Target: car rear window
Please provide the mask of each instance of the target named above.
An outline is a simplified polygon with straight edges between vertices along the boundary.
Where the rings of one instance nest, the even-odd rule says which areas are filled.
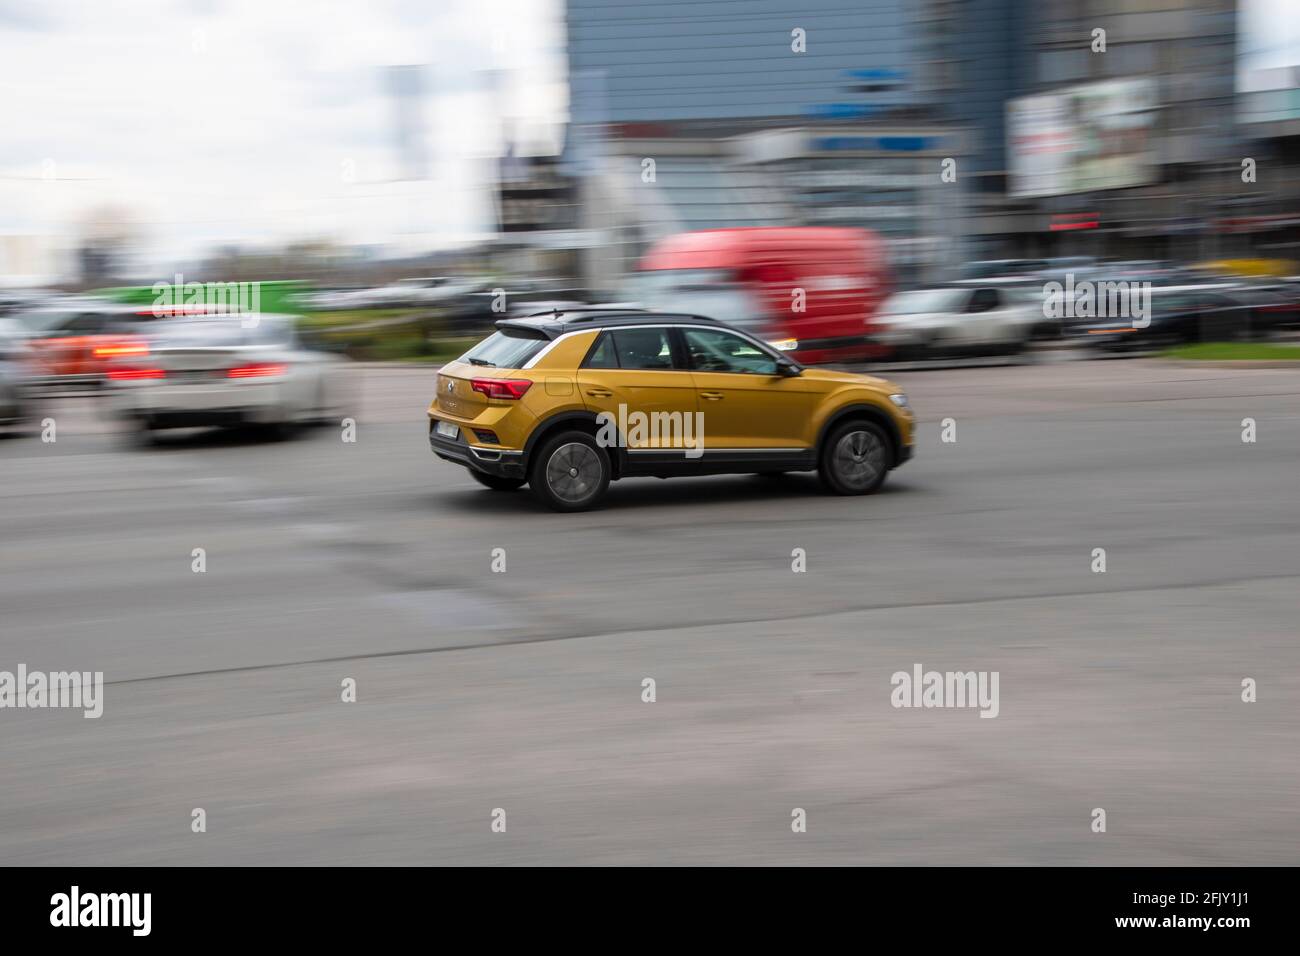
[[[24,326],[29,332],[40,333],[61,326],[71,319],[76,313],[71,311],[55,309],[43,309],[16,313],[13,318]]]
[[[228,347],[279,344],[285,344],[291,339],[291,329],[288,323],[259,316],[256,322],[245,322],[239,319],[220,319],[160,320],[156,327],[155,339],[160,346],[179,347],[193,346],[206,347]]]
[[[539,353],[549,340],[543,332],[528,329],[506,328],[497,331],[464,354],[460,361],[480,366],[519,369]]]

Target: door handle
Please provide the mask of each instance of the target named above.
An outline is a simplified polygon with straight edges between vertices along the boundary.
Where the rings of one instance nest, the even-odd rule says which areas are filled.
[[[586,394],[592,397],[603,398],[611,397],[613,393],[609,390],[601,388],[592,388],[587,390]]]
[[[700,393],[700,397],[709,401],[715,401],[722,400],[724,396],[723,392],[711,391],[705,391]]]

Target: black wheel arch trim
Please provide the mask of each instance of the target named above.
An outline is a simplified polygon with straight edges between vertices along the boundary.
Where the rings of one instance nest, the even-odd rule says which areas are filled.
[[[846,421],[865,418],[882,427],[891,442],[891,469],[902,462],[902,437],[898,427],[893,418],[886,410],[876,404],[857,402],[838,409],[822,426],[818,435],[816,447],[819,460],[824,446],[824,442],[831,431]]]
[[[598,413],[589,410],[571,409],[555,414],[538,422],[529,435],[524,444],[522,465],[526,474],[531,465],[533,449],[544,439],[568,426],[580,426],[580,430],[587,431],[596,434],[599,429]],[[619,477],[623,469],[622,448],[606,449],[611,464],[612,472],[611,479]]]

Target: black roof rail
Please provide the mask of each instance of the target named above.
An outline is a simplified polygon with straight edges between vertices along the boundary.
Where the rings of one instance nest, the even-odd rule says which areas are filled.
[[[643,307],[598,305],[584,305],[576,306],[555,307],[528,314],[524,318],[531,318],[551,315],[557,318],[562,315],[569,313],[585,313],[590,312],[611,313],[634,312],[645,312],[654,311]]]

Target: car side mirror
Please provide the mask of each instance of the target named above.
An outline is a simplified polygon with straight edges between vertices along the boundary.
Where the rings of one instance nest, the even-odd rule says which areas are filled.
[[[777,374],[784,377],[797,377],[801,375],[802,371],[802,367],[790,362],[777,362]]]

